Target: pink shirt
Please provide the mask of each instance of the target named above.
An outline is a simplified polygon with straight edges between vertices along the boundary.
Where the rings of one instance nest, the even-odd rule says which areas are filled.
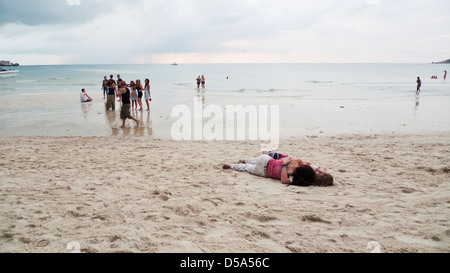
[[[281,175],[283,163],[283,160],[278,160],[272,159],[268,162],[267,169],[267,176],[270,178],[274,179],[281,180]]]

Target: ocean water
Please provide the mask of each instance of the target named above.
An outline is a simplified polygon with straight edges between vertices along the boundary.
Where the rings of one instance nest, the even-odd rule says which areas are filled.
[[[224,113],[227,105],[279,106],[279,125],[272,130],[278,130],[281,138],[296,136],[398,133],[441,133],[450,131],[450,79],[443,80],[443,70],[450,70],[446,65],[439,64],[181,64],[177,66],[156,64],[152,65],[71,65],[49,66],[21,66],[16,77],[0,78],[0,135],[51,136],[91,136],[134,135],[168,139],[173,138],[172,129],[179,117],[171,115],[175,106],[183,105],[192,110],[192,120],[195,119],[195,108],[199,105],[204,109],[212,105]],[[115,79],[118,73],[128,83],[137,79],[150,79],[152,99],[150,111],[131,111],[141,122],[138,128],[129,120],[125,128],[120,128],[119,105],[114,112],[106,112],[101,87],[103,77],[113,74]],[[85,88],[94,101],[86,104],[79,103],[80,88]],[[206,89],[196,89],[196,77],[204,74],[206,78]],[[421,94],[416,94],[416,79],[419,75],[422,80]],[[204,117],[202,125],[210,120]],[[430,79],[435,74],[439,79]]]

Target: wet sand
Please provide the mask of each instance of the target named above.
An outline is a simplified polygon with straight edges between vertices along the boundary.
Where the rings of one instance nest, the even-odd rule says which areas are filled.
[[[446,100],[440,100],[426,94],[422,96],[411,95],[408,100],[368,100],[364,99],[348,100],[307,99],[300,97],[281,97],[259,96],[251,94],[226,94],[203,91],[190,90],[185,92],[173,93],[155,92],[151,106],[151,111],[146,111],[145,101],[143,111],[132,111],[132,115],[141,121],[139,128],[134,128],[134,122],[128,121],[125,129],[120,128],[120,104],[116,102],[116,112],[106,112],[103,97],[100,93],[93,91],[87,93],[95,100],[89,103],[79,103],[79,93],[45,94],[33,94],[14,96],[4,96],[0,102],[0,135],[11,136],[144,136],[156,139],[173,139],[171,132],[172,127],[179,118],[171,112],[178,105],[182,105],[190,109],[193,120],[196,107],[201,107],[203,112],[210,106],[216,107],[221,115],[226,116],[226,106],[256,106],[257,116],[261,114],[261,107],[279,106],[279,138],[285,138],[303,136],[333,136],[345,134],[361,134],[365,135],[382,134],[427,134],[446,133],[450,131],[450,127],[446,113],[448,104]],[[211,118],[204,116],[202,121],[205,125]],[[268,118],[267,122],[269,126],[274,122]]]

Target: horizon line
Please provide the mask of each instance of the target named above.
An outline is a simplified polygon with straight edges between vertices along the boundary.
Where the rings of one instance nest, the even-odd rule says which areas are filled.
[[[260,62],[252,62],[244,63],[242,62],[230,63],[176,63],[175,67],[176,66],[181,65],[226,65],[249,64],[446,64],[448,63],[430,62],[425,63],[423,62]],[[68,66],[89,65],[170,65],[174,66],[174,63],[64,63],[62,64],[19,64],[19,68],[21,66]]]

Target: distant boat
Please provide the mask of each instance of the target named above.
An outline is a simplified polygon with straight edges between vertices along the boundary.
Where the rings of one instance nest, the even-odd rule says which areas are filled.
[[[171,65],[175,66],[179,65],[175,62]]]
[[[11,77],[16,76],[19,71],[20,70],[9,70],[2,68],[0,68],[0,77]]]

